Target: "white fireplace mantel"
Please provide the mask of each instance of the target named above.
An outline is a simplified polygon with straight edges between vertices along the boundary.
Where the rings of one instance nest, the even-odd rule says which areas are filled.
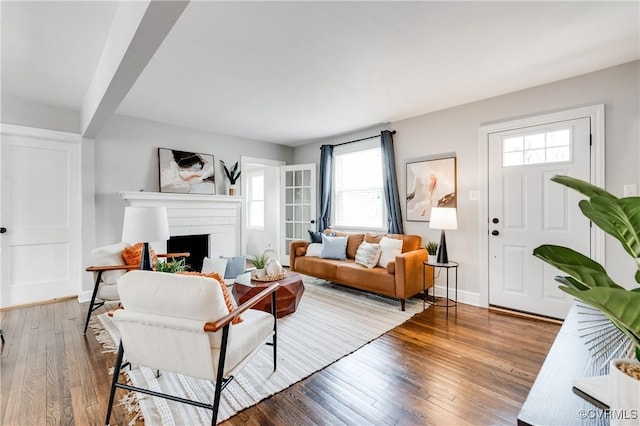
[[[243,202],[241,197],[217,195],[122,191],[119,195],[127,205],[137,207],[167,207],[170,235],[175,236],[198,235],[209,234],[209,257],[228,256],[236,256],[241,254],[241,210]]]

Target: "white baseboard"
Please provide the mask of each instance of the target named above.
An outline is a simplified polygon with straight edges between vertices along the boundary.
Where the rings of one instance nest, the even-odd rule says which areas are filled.
[[[81,292],[78,296],[78,302],[81,303],[89,302],[91,300],[92,292],[94,291],[90,290],[92,291],[85,291]]]
[[[458,289],[457,294],[459,303],[462,303],[475,306],[480,306],[480,295],[481,294]],[[446,286],[435,286],[435,293],[437,297],[446,297]],[[455,299],[455,289],[450,286],[449,289],[449,293],[448,297],[451,299]],[[433,287],[430,291],[430,297],[433,293]]]

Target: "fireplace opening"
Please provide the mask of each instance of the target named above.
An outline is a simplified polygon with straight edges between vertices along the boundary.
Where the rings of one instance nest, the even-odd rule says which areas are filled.
[[[171,237],[167,242],[167,253],[189,252],[190,256],[186,258],[187,270],[200,272],[202,268],[203,260],[208,255],[209,241],[209,235],[205,234],[206,235],[199,235],[177,236]]]

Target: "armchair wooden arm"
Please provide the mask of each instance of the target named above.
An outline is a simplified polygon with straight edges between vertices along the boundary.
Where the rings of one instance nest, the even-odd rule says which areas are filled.
[[[232,320],[252,307],[267,296],[274,294],[276,290],[281,286],[277,281],[241,305],[236,309],[223,317],[212,323],[208,322],[204,324],[204,331],[211,332],[215,332],[221,329],[226,325],[231,323]],[[272,303],[272,309],[273,307],[273,301]]]
[[[129,265],[124,264],[120,265],[115,265],[93,266],[86,267],[86,271],[91,272],[103,272],[117,270],[133,270],[141,268],[139,265]],[[179,252],[177,253],[173,253],[159,254],[155,255],[159,258],[167,258],[171,259],[179,257],[186,257],[190,256],[190,252]]]
[[[108,271],[121,270],[132,270],[141,268],[139,265],[129,265],[124,264],[120,265],[114,265],[92,266],[86,267],[86,271],[91,272],[96,272],[100,273]]]

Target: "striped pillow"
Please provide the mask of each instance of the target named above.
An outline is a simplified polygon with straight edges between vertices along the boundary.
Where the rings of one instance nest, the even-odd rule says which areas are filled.
[[[367,243],[363,241],[358,248],[356,254],[355,258],[355,262],[369,268],[375,267],[379,260],[382,250],[380,244]]]

